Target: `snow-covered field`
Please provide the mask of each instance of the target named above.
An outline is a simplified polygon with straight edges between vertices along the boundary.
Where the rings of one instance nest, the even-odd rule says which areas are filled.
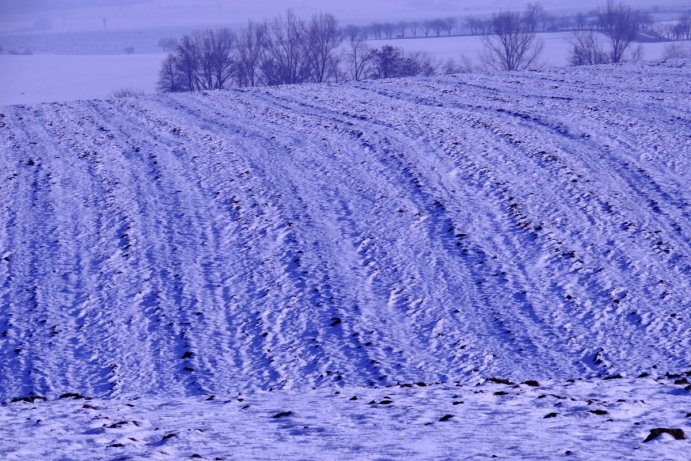
[[[165,54],[135,54],[131,55],[30,55],[26,56],[0,55],[0,105],[15,104],[27,104],[88,99],[108,98],[114,91],[124,88],[129,88],[147,93],[155,93],[159,73]]]
[[[0,455],[9,458],[97,459],[130,456],[177,459],[197,454],[204,457],[285,459],[449,459],[462,452],[471,458],[553,459],[571,452],[575,459],[686,459],[689,440],[643,440],[654,427],[690,430],[687,374],[691,371],[690,203],[691,197],[691,62],[663,63],[274,88],[0,108],[0,401],[39,395],[49,400],[0,406]],[[489,377],[542,383],[539,387],[490,384]],[[97,399],[86,403],[57,397],[74,392]],[[599,379],[620,374],[626,379]]]

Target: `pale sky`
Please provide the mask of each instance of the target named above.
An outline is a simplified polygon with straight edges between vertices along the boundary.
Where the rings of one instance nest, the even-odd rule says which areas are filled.
[[[56,31],[93,30],[105,27],[113,29],[208,25],[233,25],[243,23],[249,19],[258,20],[273,17],[291,7],[299,16],[307,16],[320,11],[334,14],[341,24],[354,23],[368,23],[374,21],[396,21],[404,19],[420,19],[430,17],[457,16],[488,14],[504,9],[521,10],[532,0],[269,0],[0,0],[0,32],[7,32],[40,28]],[[549,11],[581,11],[591,9],[603,4],[605,0],[540,0],[541,4]],[[690,6],[690,0],[627,0],[633,6],[650,6],[659,4],[683,6]]]

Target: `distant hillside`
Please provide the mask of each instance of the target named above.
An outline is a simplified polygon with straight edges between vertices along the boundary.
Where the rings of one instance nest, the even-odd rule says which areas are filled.
[[[633,65],[326,85],[313,85],[0,108],[0,400],[36,393],[52,396],[69,391],[97,397],[172,396],[350,385],[375,386],[408,382],[467,382],[493,375],[519,380],[679,370],[691,363],[691,220],[689,215],[691,196],[691,62]]]

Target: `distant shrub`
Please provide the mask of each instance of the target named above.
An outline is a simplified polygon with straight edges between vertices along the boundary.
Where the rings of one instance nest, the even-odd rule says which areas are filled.
[[[9,49],[8,52],[8,54],[13,55],[32,55],[33,53],[33,51],[29,49],[19,50],[13,49]]]
[[[125,48],[123,50],[125,54],[134,54],[135,52],[135,48],[133,46],[129,46]]]
[[[671,43],[664,48],[663,59],[678,59],[691,58],[691,45],[687,44],[679,43]]]
[[[592,31],[576,31],[571,41],[571,47],[570,64],[573,66],[588,65],[603,64],[608,63],[610,59],[597,35]]]
[[[171,52],[175,50],[178,44],[178,40],[174,38],[162,38],[158,43],[159,48],[166,52]]]
[[[122,88],[113,92],[111,95],[112,98],[124,98],[141,96],[145,95],[145,92],[140,90],[129,88]]]

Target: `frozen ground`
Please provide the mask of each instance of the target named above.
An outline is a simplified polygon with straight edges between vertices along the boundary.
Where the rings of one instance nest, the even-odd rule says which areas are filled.
[[[683,385],[673,384],[686,378],[645,378],[506,385],[489,382],[475,386],[462,386],[413,383],[387,388],[345,388],[335,392],[327,389],[299,392],[267,392],[220,397],[212,395],[172,400],[153,398],[122,400],[85,399],[68,397],[60,400],[8,403],[0,408],[0,457],[5,460],[54,459],[124,460],[129,459],[293,460],[394,459],[429,460],[517,460],[592,460],[687,461],[690,450],[691,402]],[[676,440],[668,433],[646,442],[654,428],[681,429],[687,439]]]
[[[221,441],[234,439],[249,457],[315,458],[332,447],[337,457],[446,458],[465,449],[473,457],[548,459],[568,450],[585,459],[677,459],[688,454],[688,440],[641,442],[654,426],[688,429],[689,385],[664,373],[688,373],[691,360],[690,220],[691,180],[691,62],[639,65],[257,89],[0,108],[0,401],[43,395],[49,402],[11,403],[1,409],[0,447],[18,460],[33,448],[59,460],[93,446],[87,457],[112,457],[115,449],[147,457],[234,456]],[[504,397],[488,383],[475,395],[473,385],[489,377],[540,381],[547,389],[506,386]],[[96,410],[57,398],[66,392],[93,397]],[[646,371],[654,378],[603,380],[595,376],[637,376]],[[223,403],[241,394],[250,405],[244,418],[241,402]],[[397,384],[419,382],[436,385],[401,389]],[[270,418],[280,411],[294,411],[292,417]],[[604,408],[611,416],[587,412]],[[587,378],[570,386],[563,380]],[[538,396],[548,392],[568,398]]]

